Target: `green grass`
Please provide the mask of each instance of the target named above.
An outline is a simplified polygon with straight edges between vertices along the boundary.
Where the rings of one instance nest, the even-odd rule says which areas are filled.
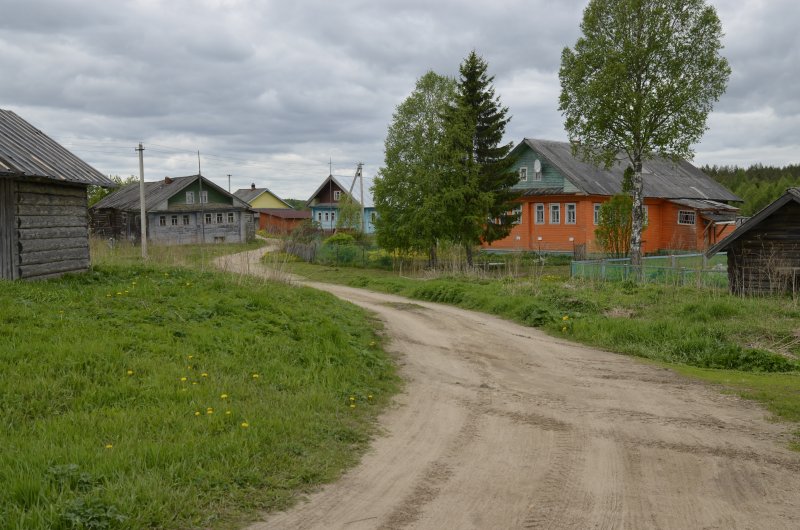
[[[314,290],[159,265],[103,265],[87,274],[42,282],[0,282],[0,528],[18,529],[230,527],[254,517],[260,511],[284,508],[304,492],[333,479],[360,457],[374,428],[374,417],[399,385],[391,362],[382,350],[374,321],[361,309]]]

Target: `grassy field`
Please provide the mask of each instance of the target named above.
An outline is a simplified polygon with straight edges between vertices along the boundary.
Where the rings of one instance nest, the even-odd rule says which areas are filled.
[[[259,511],[282,509],[304,492],[333,479],[360,457],[374,428],[374,418],[399,385],[392,364],[382,350],[376,324],[364,311],[317,291],[184,268],[150,265],[103,265],[86,274],[47,282],[0,282],[0,528],[31,529],[112,528],[224,528],[254,518]],[[183,249],[181,259],[197,265],[211,250]],[[105,261],[126,261],[117,248]],[[219,246],[214,253],[233,249]]]
[[[571,281],[566,268],[549,268],[540,275],[526,278],[489,279],[456,277],[430,279],[403,277],[385,271],[325,267],[292,261],[285,263],[288,270],[317,281],[337,283],[397,294],[416,299],[447,303],[504,317],[579,342],[607,350],[647,358],[677,369],[687,375],[720,385],[745,397],[759,400],[779,418],[800,423],[800,307],[790,298],[739,298],[722,291],[670,286]]]

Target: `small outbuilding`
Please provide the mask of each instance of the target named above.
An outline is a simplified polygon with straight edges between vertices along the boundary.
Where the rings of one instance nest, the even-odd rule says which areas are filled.
[[[90,263],[87,205],[87,188],[91,185],[110,187],[116,186],[112,181],[13,112],[0,109],[0,279],[39,279],[88,270]]]
[[[708,250],[706,256],[710,257],[721,251],[727,251],[727,265],[730,289],[733,294],[745,294],[796,293],[800,288],[800,188],[789,188],[786,193],[757,213],[735,229],[731,234]]]

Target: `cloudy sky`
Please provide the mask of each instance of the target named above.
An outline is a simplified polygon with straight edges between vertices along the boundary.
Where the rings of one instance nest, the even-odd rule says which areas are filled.
[[[559,92],[557,72],[563,47],[574,45],[586,0],[339,0],[335,1],[219,0],[0,0],[0,72],[0,108],[13,110],[104,173],[123,176],[138,174],[137,142],[145,145],[145,173],[148,180],[196,173],[199,149],[203,174],[225,187],[230,173],[233,188],[262,185],[285,197],[306,199],[327,175],[330,160],[335,174],[347,181],[361,161],[370,180],[383,161],[383,140],[394,109],[411,91],[417,79],[428,70],[454,76],[462,59],[474,49],[488,61],[498,94],[513,116],[506,139],[517,143],[524,137],[566,140],[557,100]],[[727,91],[709,118],[709,131],[696,149],[695,164],[800,163],[800,3],[795,0],[713,0],[726,32],[724,52],[733,70]]]

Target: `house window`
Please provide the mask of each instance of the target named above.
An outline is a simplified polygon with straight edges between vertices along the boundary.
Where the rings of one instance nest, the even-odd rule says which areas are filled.
[[[165,215],[161,215],[160,217],[159,215],[159,226],[166,226],[166,217]]]
[[[233,212],[229,212],[227,215],[227,221],[230,225],[231,224],[235,222],[235,215]]]
[[[216,223],[218,224],[222,224],[223,222],[223,212],[222,214],[221,212],[216,214]]]
[[[341,191],[337,190],[334,190],[333,193],[333,200],[335,201],[339,201],[340,199]]]
[[[685,225],[695,225],[695,211],[690,211],[680,210],[678,213],[678,224]]]
[[[513,208],[512,212],[511,212],[514,217],[512,221],[513,224],[520,224],[522,221],[522,206],[523,205],[519,204]]]
[[[373,212],[370,212],[370,221],[374,224],[377,218],[377,215],[375,211],[371,211]]]
[[[332,211],[331,214],[331,222],[334,222],[335,220],[335,216],[336,212],[334,211]]]
[[[186,195],[186,204],[194,204],[194,192],[192,191],[187,191],[185,197]]]
[[[176,215],[172,215],[170,220],[171,222],[171,226],[177,226],[178,224],[178,216]]]
[[[329,220],[329,213],[327,210],[324,214],[325,221],[328,222]]]
[[[200,202],[203,204],[208,203],[208,192],[204,190],[200,192]]]
[[[519,181],[522,182],[526,182],[528,179],[527,167],[520,167],[519,170]]]
[[[534,175],[533,173],[531,181],[541,181],[542,179],[542,172],[540,171],[538,172],[534,172]]]
[[[318,212],[317,214],[317,218],[318,222],[322,223],[322,212]]]
[[[569,203],[565,205],[566,209],[566,215],[565,224],[576,224],[576,203]]]
[[[550,204],[550,224],[560,224],[560,204]]]
[[[182,217],[183,226],[184,225],[189,225],[190,223],[190,216],[186,214],[185,213]]]
[[[545,224],[545,207],[543,203],[537,203],[535,206],[535,224]]]
[[[210,213],[206,213],[204,217],[205,219],[205,224],[212,224],[212,214]]]
[[[599,203],[595,203],[593,204],[594,212],[594,218],[593,222],[595,226],[596,225],[600,224],[601,210],[601,204]]]

